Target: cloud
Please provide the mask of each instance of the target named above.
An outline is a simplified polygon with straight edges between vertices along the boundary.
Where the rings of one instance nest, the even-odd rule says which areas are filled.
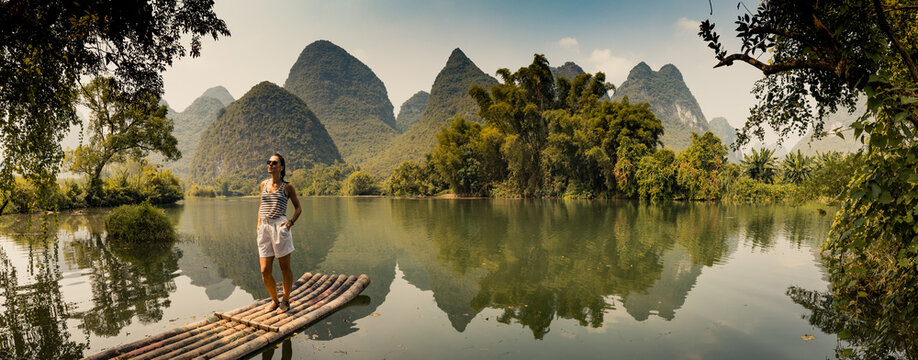
[[[676,29],[680,32],[685,32],[693,34],[693,35],[699,31],[700,22],[698,21],[689,19],[684,16],[676,21],[675,25]]]
[[[636,62],[627,58],[614,55],[611,49],[594,49],[585,62],[590,65],[594,72],[600,71],[605,72],[607,81],[611,82],[617,86],[626,79],[629,72]]]
[[[577,49],[579,45],[579,44],[576,38],[570,37],[567,37],[563,38],[558,41],[558,45],[566,49]]]

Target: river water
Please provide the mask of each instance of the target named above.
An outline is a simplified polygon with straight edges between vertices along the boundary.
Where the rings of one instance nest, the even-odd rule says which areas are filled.
[[[303,213],[292,230],[296,249],[291,259],[295,277],[305,272],[368,274],[372,285],[346,307],[255,358],[408,359],[561,359],[808,359],[833,357],[838,339],[809,323],[813,313],[792,300],[793,289],[825,291],[828,285],[817,251],[831,224],[833,210],[814,205],[792,207],[781,205],[756,206],[710,203],[651,204],[627,201],[471,200],[319,197],[302,199]],[[255,232],[258,198],[192,199],[165,209],[180,237],[173,246],[154,249],[125,248],[106,241],[103,210],[58,214],[51,223],[41,216],[3,216],[0,220],[0,358],[61,359],[77,358],[226,311],[267,296],[259,274]]]

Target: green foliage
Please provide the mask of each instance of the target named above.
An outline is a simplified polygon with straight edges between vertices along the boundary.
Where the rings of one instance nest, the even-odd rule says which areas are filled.
[[[343,195],[376,195],[380,194],[380,187],[378,182],[375,177],[365,171],[355,171],[348,176],[341,191]]]
[[[428,196],[436,194],[444,190],[447,185],[439,183],[439,177],[429,165],[423,166],[411,161],[406,161],[399,165],[387,181],[387,192],[392,195],[397,196],[423,195]]]
[[[163,243],[175,241],[176,236],[173,226],[162,210],[153,206],[147,202],[136,205],[123,205],[116,208],[105,218],[105,228],[111,239],[120,242],[136,244],[151,243]]]
[[[777,158],[773,156],[775,149],[760,148],[757,152],[754,148],[750,154],[744,156],[744,158],[740,163],[743,167],[744,174],[752,179],[768,183],[773,183],[777,176],[778,172],[778,168],[776,162]]]
[[[502,150],[509,167],[509,178],[515,183],[518,190],[523,196],[531,196],[541,189],[543,184],[543,173],[542,154],[548,144],[549,129],[553,119],[563,117],[562,113],[548,113],[552,110],[567,110],[570,115],[584,112],[595,107],[599,97],[612,87],[605,83],[605,74],[599,73],[595,76],[588,74],[580,74],[569,84],[566,79],[560,79],[556,82],[544,55],[536,54],[531,65],[521,68],[514,73],[505,68],[498,70],[497,74],[502,78],[503,83],[491,87],[490,92],[479,86],[474,86],[468,91],[478,104],[480,114],[487,124],[508,135],[505,140]]]
[[[161,72],[176,59],[186,55],[189,44],[192,57],[200,54],[202,36],[228,36],[229,32],[224,22],[216,17],[211,1],[139,1],[115,5],[105,1],[20,1],[1,4],[0,41],[0,119],[0,153],[4,154],[0,163],[0,189],[6,191],[12,188],[14,174],[19,174],[46,190],[52,189],[63,158],[60,142],[71,126],[80,123],[75,110],[81,79],[111,76],[130,94],[158,97],[162,92]],[[182,37],[190,33],[190,40]]]
[[[360,166],[372,157],[386,149],[386,145],[397,135],[396,120],[393,115],[393,107],[388,97],[386,87],[370,68],[343,49],[326,40],[318,40],[305,47],[290,70],[284,88],[297,96],[306,103],[322,123],[346,162]]]
[[[337,163],[327,166],[321,165],[308,169],[300,169],[293,172],[290,176],[290,182],[293,183],[302,195],[337,195],[342,193],[344,182],[350,175],[359,170],[355,166],[342,163]]]
[[[186,197],[208,197],[212,198],[217,196],[215,188],[211,186],[200,186],[196,184],[192,184],[185,192]]]
[[[815,158],[812,171],[809,179],[801,184],[804,193],[808,194],[814,198],[821,198],[833,200],[839,200],[845,193],[846,188],[852,177],[863,164],[862,156],[856,153],[852,154],[844,154],[836,152],[819,153]]]
[[[798,185],[811,177],[813,168],[813,160],[805,155],[799,150],[796,152],[789,153],[782,162],[782,176],[785,181],[793,184]]]
[[[227,106],[222,114],[202,133],[199,147],[191,163],[191,180],[200,185],[213,185],[218,193],[257,193],[257,183],[266,176],[265,160],[273,153],[278,152],[286,158],[286,170],[288,174],[298,169],[307,169],[320,164],[329,165],[342,160],[338,150],[321,123],[302,100],[282,88],[268,82],[262,82],[254,87],[240,99]],[[237,176],[244,180],[245,186],[222,189],[218,182],[227,182],[231,185],[242,184],[238,181]]]
[[[824,119],[842,107],[854,112],[860,94],[867,96],[867,112],[851,125],[855,137],[866,139],[866,149],[861,151],[860,162],[846,188],[847,193],[827,241],[823,244],[824,260],[832,286],[834,308],[844,315],[873,326],[876,331],[871,340],[843,351],[842,356],[882,357],[887,352],[903,351],[909,357],[918,357],[914,342],[918,335],[916,300],[918,296],[918,198],[918,115],[918,71],[913,56],[918,48],[918,23],[913,1],[829,2],[810,1],[772,1],[761,4],[755,12],[739,18],[736,29],[738,38],[743,45],[741,53],[728,54],[709,20],[701,23],[700,34],[714,51],[720,66],[744,61],[767,75],[757,82],[754,91],[759,102],[753,109],[739,141],[744,144],[752,134],[761,137],[767,125],[782,135],[810,130],[817,134],[823,133]],[[773,60],[763,64],[754,58],[768,52]],[[904,344],[897,342],[899,338],[907,339]]]
[[[658,200],[672,199],[675,195],[677,190],[677,181],[675,163],[675,154],[670,150],[664,149],[642,157],[637,166],[637,170],[635,174],[638,190],[638,195],[641,199]]]
[[[738,202],[761,203],[780,201],[793,198],[794,193],[794,189],[793,185],[785,184],[770,184],[755,180],[745,176],[737,179],[731,184],[729,193],[724,194],[724,198]]]
[[[453,192],[459,194],[486,194],[487,190],[482,184],[483,170],[478,157],[477,145],[482,141],[481,128],[479,124],[467,121],[463,118],[458,118],[451,123],[449,128],[444,128],[437,136],[438,141],[431,153],[428,164],[432,165],[442,178],[448,182]]]
[[[172,136],[173,124],[171,119],[166,118],[167,107],[159,105],[159,97],[148,94],[131,94],[124,91],[119,83],[113,78],[97,78],[80,90],[81,104],[87,107],[91,113],[87,127],[88,142],[77,147],[69,156],[70,171],[88,176],[89,190],[86,200],[91,205],[99,205],[104,201],[98,197],[101,186],[100,179],[103,169],[110,163],[122,162],[130,158],[136,160],[144,158],[151,152],[158,152],[168,160],[175,160],[182,156],[177,147],[177,140]]]
[[[617,149],[615,166],[613,172],[619,192],[626,197],[634,198],[638,196],[639,187],[636,175],[639,161],[650,151],[644,144],[638,143],[629,138],[625,137],[621,142]]]
[[[104,179],[101,188],[101,198],[98,206],[116,206],[126,204],[137,204],[143,202],[148,202],[154,204],[170,204],[182,199],[184,195],[180,182],[168,169],[163,169],[158,165],[151,165],[143,163],[130,163],[119,168],[115,168],[112,176]]]
[[[99,202],[94,206],[115,206],[125,204],[136,204],[147,201],[156,204],[170,204],[182,199],[184,195],[179,180],[168,169],[163,169],[158,165],[151,165],[144,162],[131,162],[113,167],[113,175],[103,179],[99,191]],[[60,180],[58,185],[52,188],[49,193],[42,195],[38,186],[31,181],[17,177],[9,197],[0,198],[0,205],[7,203],[1,213],[25,213],[37,211],[57,211],[90,207],[86,200],[88,192],[88,183],[69,179]]]
[[[711,200],[719,198],[721,186],[719,182],[720,174],[726,163],[727,149],[714,134],[709,131],[702,136],[693,133],[691,137],[691,146],[679,153],[677,161],[677,183],[684,192],[684,198],[692,200]]]

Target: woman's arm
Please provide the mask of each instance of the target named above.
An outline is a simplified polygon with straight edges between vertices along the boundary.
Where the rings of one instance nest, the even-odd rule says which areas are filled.
[[[260,215],[260,214],[257,213],[257,221],[256,234],[258,234],[261,226],[262,222]],[[260,185],[260,189],[259,194],[263,192],[265,184],[264,180]],[[261,198],[260,197],[259,208],[259,213],[261,208],[262,202]]]
[[[288,183],[285,187],[285,191],[287,196],[291,201],[294,205],[295,211],[292,217],[285,223],[280,225],[286,225],[288,229],[293,225],[300,215],[302,210],[295,189],[294,185],[292,183]]]

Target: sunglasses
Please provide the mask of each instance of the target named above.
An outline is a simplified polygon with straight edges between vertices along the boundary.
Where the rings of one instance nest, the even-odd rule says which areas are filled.
[[[268,164],[266,165],[277,165],[280,163],[277,161],[268,160],[266,163]]]

